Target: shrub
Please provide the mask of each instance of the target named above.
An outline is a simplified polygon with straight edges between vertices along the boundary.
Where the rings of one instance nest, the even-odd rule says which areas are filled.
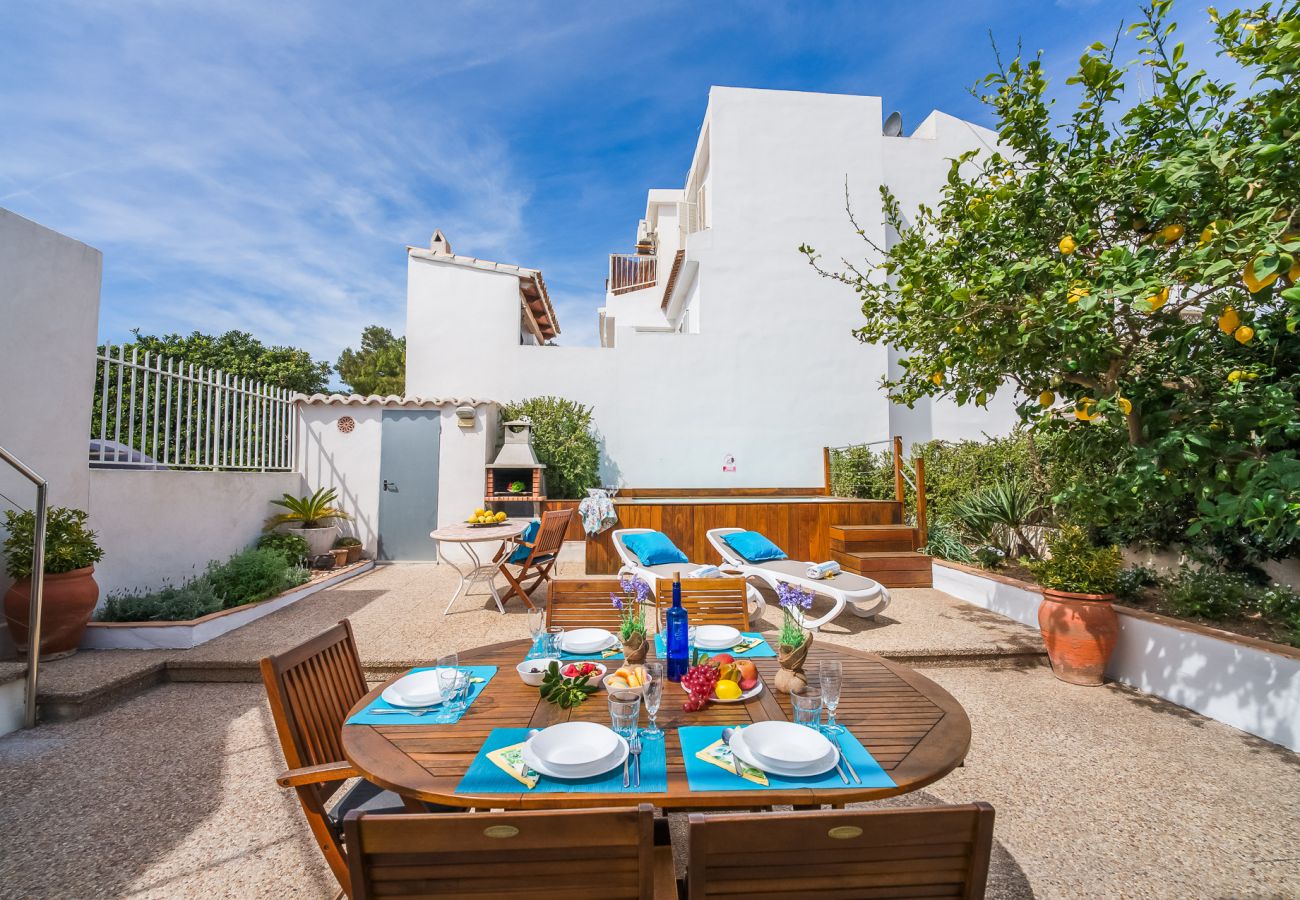
[[[1160,578],[1154,569],[1144,566],[1133,566],[1122,570],[1119,574],[1115,592],[1118,598],[1124,600],[1133,600],[1138,598],[1144,588],[1157,586],[1160,582]]]
[[[1030,563],[1028,567],[1043,587],[1066,592],[1090,594],[1114,594],[1119,584],[1119,573],[1122,567],[1122,557],[1116,546],[1096,547],[1089,540],[1085,531],[1077,526],[1069,525],[1061,528],[1055,537],[1048,541],[1049,558],[1042,561]]]
[[[965,563],[975,562],[975,557],[962,541],[959,532],[946,522],[940,520],[929,525],[925,550],[929,555],[944,559]]]
[[[832,449],[830,458],[831,470],[831,491],[834,496],[843,497],[877,499],[891,499],[895,496],[891,450],[874,451],[869,445],[854,445],[846,447]]]
[[[288,565],[280,551],[269,549],[251,549],[235,555],[223,563],[210,563],[206,577],[210,580],[216,594],[221,598],[224,608],[231,608],[269,598],[289,588],[305,582],[310,577],[306,570]]]
[[[110,595],[98,615],[99,621],[112,622],[161,621],[184,621],[197,618],[223,609],[222,599],[216,592],[210,579],[201,575],[177,587],[168,586],[156,591],[144,593]]]
[[[87,513],[78,509],[66,507],[48,509],[44,554],[44,569],[47,574],[61,574],[90,566],[102,559],[103,553],[96,540],[96,533],[86,527]],[[15,580],[32,575],[32,558],[36,519],[34,512],[5,510],[5,524],[8,534],[4,542],[8,573]]]
[[[980,566],[989,569],[997,569],[1006,562],[1006,553],[999,548],[991,545],[981,545],[973,551],[975,559]]]
[[[1239,617],[1251,602],[1252,597],[1257,591],[1250,581],[1241,575],[1207,568],[1197,569],[1184,565],[1170,581],[1166,589],[1166,598],[1172,611],[1181,616],[1198,617],[1214,621],[1223,621]]]
[[[544,396],[504,405],[501,412],[504,422],[527,417],[532,423],[532,445],[539,462],[547,466],[545,476],[548,496],[554,499],[575,499],[584,497],[587,489],[599,486],[599,446],[592,427],[591,407],[554,396]]]
[[[265,522],[264,530],[269,532],[280,525],[289,523],[298,528],[312,528],[323,527],[328,524],[327,520],[338,519],[352,519],[351,514],[333,505],[337,499],[337,489],[321,487],[311,495],[296,497],[285,492],[280,500],[273,500],[271,504],[283,507],[287,512],[274,515]]]
[[[994,544],[1013,556],[1027,555],[1032,557],[1037,555],[1032,544],[1022,529],[1037,519],[1043,511],[1042,505],[1027,484],[1007,480],[998,480],[960,500],[951,507],[951,514],[981,540]]]
[[[1261,612],[1273,619],[1279,620],[1288,630],[1290,643],[1300,647],[1300,593],[1284,586],[1274,586],[1267,589],[1258,598],[1257,605]]]
[[[334,548],[338,549],[361,546],[362,542],[358,538],[350,536],[341,536],[334,543]]]
[[[257,549],[266,549],[275,551],[281,554],[287,565],[294,566],[300,565],[309,552],[308,541],[299,535],[283,532],[272,532],[261,535],[256,544]]]

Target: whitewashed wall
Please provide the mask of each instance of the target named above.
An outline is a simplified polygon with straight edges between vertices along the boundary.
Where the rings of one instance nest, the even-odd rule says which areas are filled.
[[[106,556],[95,568],[102,599],[109,593],[137,589],[155,589],[167,583],[176,584],[204,571],[209,561],[224,559],[251,546],[260,535],[266,518],[280,510],[269,502],[285,493],[302,494],[303,480],[297,473],[255,473],[188,471],[142,471],[94,469],[89,471],[89,512]]]

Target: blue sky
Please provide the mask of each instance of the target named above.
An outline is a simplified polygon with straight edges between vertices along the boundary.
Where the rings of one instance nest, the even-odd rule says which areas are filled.
[[[246,329],[271,342],[298,344],[331,361],[372,322],[403,330],[407,244],[425,245],[435,226],[444,229],[458,252],[542,269],[559,310],[564,343],[594,343],[607,252],[629,250],[648,187],[681,187],[711,84],[881,95],[911,128],[933,108],[990,125],[989,115],[966,91],[992,64],[987,31],[1004,47],[1046,51],[1051,72],[1063,76],[1090,41],[1107,38],[1138,9],[1130,2],[769,2],[537,3],[355,2],[300,4],[254,0],[60,2],[4,0],[0,55],[0,205],[86,242],[105,252],[100,337],[120,342],[134,326],[149,332]],[[1180,10],[1189,59],[1207,63],[1205,13],[1189,3]]]

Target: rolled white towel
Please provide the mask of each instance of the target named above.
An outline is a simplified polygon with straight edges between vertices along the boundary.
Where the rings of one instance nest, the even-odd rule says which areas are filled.
[[[806,576],[811,579],[818,580],[837,575],[842,571],[838,562],[831,561],[808,565],[806,572]]]
[[[719,567],[710,564],[701,566],[694,570],[687,573],[684,577],[691,578],[713,578],[722,577],[722,573]]]

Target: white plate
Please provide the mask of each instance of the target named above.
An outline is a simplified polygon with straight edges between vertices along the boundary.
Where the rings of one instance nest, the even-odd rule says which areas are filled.
[[[745,743],[759,759],[785,766],[803,766],[824,759],[835,745],[819,731],[805,726],[783,721],[765,721],[749,726],[746,730]]]
[[[621,736],[614,735],[616,742],[613,752],[603,758],[581,766],[557,768],[537,756],[532,747],[533,742],[540,734],[525,743],[522,749],[522,755],[525,763],[538,772],[549,777],[560,779],[580,779],[600,775],[610,771],[623,764],[629,753],[629,746]]]
[[[564,633],[562,637],[562,648],[565,652],[573,654],[582,654],[598,652],[613,646],[617,641],[617,637],[607,630],[595,628],[584,628]]]
[[[824,758],[800,765],[782,764],[758,756],[746,742],[745,735],[753,725],[733,732],[730,744],[732,753],[744,763],[769,773],[789,777],[809,777],[824,774],[835,767],[839,759],[838,749],[832,744]]]
[[[711,702],[722,703],[739,703],[744,702],[758,695],[764,689],[764,683],[761,677],[759,677],[755,686],[747,691],[743,691],[740,696],[734,699],[722,699],[717,697],[716,694],[710,698]],[[685,686],[678,682],[684,692],[689,693],[689,690]]]
[[[412,673],[403,677],[386,688],[381,694],[381,698],[390,705],[402,707],[419,707],[437,705],[443,700],[437,681],[437,669],[430,669],[425,671]],[[461,672],[459,677],[466,678],[465,672]]]
[[[571,721],[546,728],[530,738],[527,742],[532,754],[553,770],[562,771],[587,767],[605,760],[615,753],[620,737],[608,727],[596,723],[580,721]]]
[[[742,633],[733,627],[722,625],[703,625],[697,627],[696,636],[696,646],[702,649],[711,650],[726,650],[736,645],[741,639]]]

